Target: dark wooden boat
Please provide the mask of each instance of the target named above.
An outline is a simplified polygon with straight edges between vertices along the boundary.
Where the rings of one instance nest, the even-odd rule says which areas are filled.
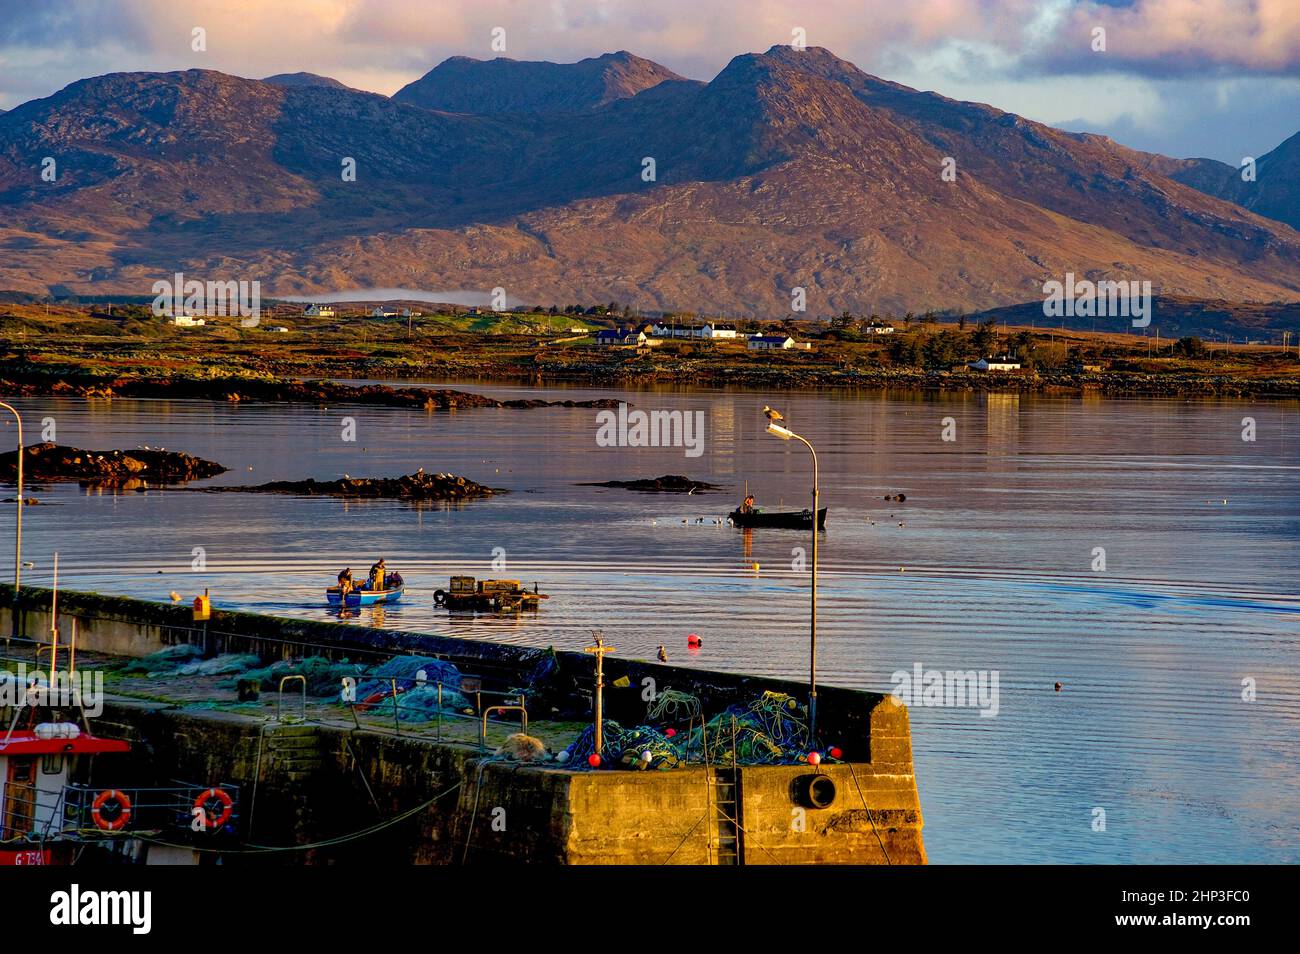
[[[773,511],[755,510],[745,514],[739,508],[729,514],[728,518],[735,527],[760,527],[782,529],[795,529],[810,530],[812,526],[812,514],[810,509],[799,511]],[[817,526],[818,530],[824,530],[827,513],[827,508],[823,508],[818,511]]]

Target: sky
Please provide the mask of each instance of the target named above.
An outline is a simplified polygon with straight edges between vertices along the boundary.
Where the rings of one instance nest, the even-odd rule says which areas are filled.
[[[149,0],[0,0],[0,109],[51,94],[79,78],[114,71],[208,68],[252,78],[283,72],[308,71],[328,75],[357,88],[389,95],[451,55],[569,62],[623,48],[694,79],[710,80],[733,56],[791,42],[797,34],[878,76],[959,99],[979,101],[1066,129],[1102,133],[1132,147],[1179,157],[1205,156],[1236,164],[1247,156],[1258,157],[1300,130],[1300,0],[717,0]],[[202,29],[205,49],[195,50],[194,30]]]

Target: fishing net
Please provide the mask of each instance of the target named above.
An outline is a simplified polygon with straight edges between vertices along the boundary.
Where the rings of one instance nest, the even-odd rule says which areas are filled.
[[[787,764],[805,759],[809,745],[806,709],[790,695],[768,691],[747,706],[733,706],[690,733],[690,749],[706,752],[708,762],[736,762],[742,764]]]
[[[261,688],[268,691],[278,690],[282,679],[291,676],[305,676],[307,685],[307,694],[315,696],[327,696],[341,692],[343,677],[359,677],[365,667],[345,660],[335,661],[317,655],[293,662],[279,661],[269,666],[258,668],[250,668],[239,674],[239,679],[255,679]],[[286,690],[299,691],[295,679],[295,684],[286,686]],[[239,680],[234,678],[227,683],[234,686]],[[253,663],[258,661],[254,656]]]
[[[358,709],[376,715],[391,716],[396,711],[397,720],[407,722],[427,722],[437,717],[439,711],[459,711],[469,708],[469,702],[460,692],[461,674],[453,663],[428,657],[409,655],[395,657],[368,671],[358,684],[356,696]],[[441,706],[439,702],[439,683],[441,683]],[[418,678],[423,672],[424,680]]]
[[[177,644],[140,658],[131,660],[121,670],[121,674],[144,674],[148,675],[173,673],[178,667],[202,655],[202,647],[186,644]]]
[[[734,705],[700,726],[699,700],[690,694],[664,690],[651,708],[648,717],[661,727],[644,726],[626,729],[611,719],[604,722],[601,757],[603,766],[670,769],[688,762],[731,763],[750,765],[793,764],[806,760],[809,746],[806,709],[789,695],[769,691],[747,705]],[[588,768],[588,757],[594,753],[594,727],[588,726],[567,749],[567,766],[575,769]],[[669,735],[666,723],[693,721],[696,727]]]
[[[400,693],[395,698],[391,693],[391,688],[385,697],[367,706],[367,711],[373,715],[392,717],[395,703],[398,721],[413,723],[429,722],[437,718],[440,707],[437,686],[424,686]],[[470,702],[459,692],[443,686],[440,710],[459,712],[469,708]]]
[[[362,699],[377,692],[392,692],[394,680],[398,689],[404,691],[416,688],[418,673],[424,671],[426,685],[433,688],[440,682],[444,687],[444,695],[448,689],[459,692],[461,685],[461,674],[455,665],[443,660],[415,655],[403,655],[394,657],[366,672],[358,687],[357,698]]]
[[[625,729],[614,720],[605,720],[603,726],[602,748],[601,755],[603,764],[642,769],[669,769],[677,767],[682,762],[682,753],[674,742],[657,729],[646,726]],[[568,748],[567,762],[574,768],[588,767],[588,759],[595,751],[594,726],[588,726]],[[647,752],[650,760],[644,759]]]
[[[254,654],[223,654],[211,659],[190,661],[179,665],[172,674],[179,676],[202,675],[225,675],[235,673],[243,673],[260,662],[260,658]]]

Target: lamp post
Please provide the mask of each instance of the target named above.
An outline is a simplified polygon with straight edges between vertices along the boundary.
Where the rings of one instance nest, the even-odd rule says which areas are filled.
[[[819,495],[819,465],[815,449],[809,441],[781,424],[785,417],[779,412],[765,406],[764,413],[768,419],[767,432],[784,440],[796,440],[807,447],[812,457],[813,469],[812,504],[811,522],[812,526],[810,618],[810,675],[809,718],[810,726],[809,741],[810,747],[816,745],[816,706],[817,702],[816,679],[817,639],[817,582]]]
[[[13,414],[17,423],[17,449],[16,462],[17,500],[14,575],[13,635],[18,635],[18,606],[21,569],[21,544],[23,501],[23,456],[24,448],[21,417],[16,408],[4,402],[0,402],[0,406]]]
[[[18,411],[12,406],[4,402],[0,402],[0,408],[8,409],[14,416],[17,423],[17,462],[16,467],[17,495],[16,535],[14,573],[15,601],[20,582],[21,560],[21,536],[23,505],[23,447],[22,420]]]

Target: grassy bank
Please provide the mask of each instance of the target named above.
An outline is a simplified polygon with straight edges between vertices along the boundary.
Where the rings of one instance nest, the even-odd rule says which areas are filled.
[[[595,347],[585,335],[466,330],[441,319],[357,319],[347,322],[298,320],[288,332],[240,328],[230,322],[183,330],[133,317],[91,319],[83,312],[8,306],[0,321],[6,345],[0,353],[0,393],[192,398],[317,403],[341,401],[395,405],[464,406],[484,399],[435,388],[418,395],[317,383],[305,385],[296,379],[356,378],[585,384],[603,386],[638,386],[658,383],[765,388],[839,388],[1178,395],[1300,397],[1300,359],[1273,346],[1215,346],[1212,352],[1199,342],[1160,342],[1131,335],[1005,328],[992,331],[918,322],[877,340],[856,340],[811,324],[788,329],[797,339],[812,340],[812,350],[750,352],[742,341],[667,342],[649,349]],[[988,374],[965,368],[966,359],[995,348],[1023,355],[1023,370]]]

